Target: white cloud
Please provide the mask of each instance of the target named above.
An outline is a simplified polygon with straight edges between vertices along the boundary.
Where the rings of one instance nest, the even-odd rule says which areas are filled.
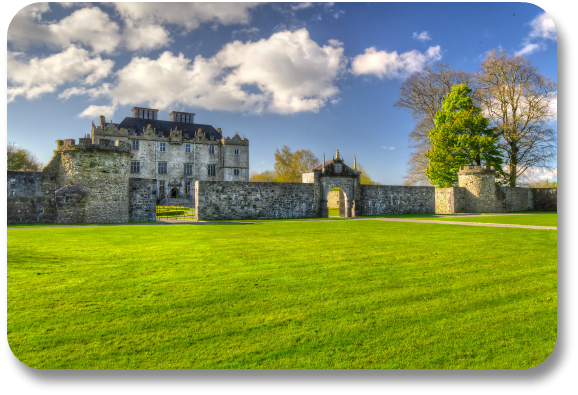
[[[303,111],[317,111],[338,94],[339,90],[333,83],[344,70],[347,59],[343,56],[343,48],[327,45],[321,47],[311,39],[306,28],[294,32],[286,31],[273,34],[270,38],[252,42],[235,41],[226,45],[210,59],[198,55],[192,60],[187,58],[181,53],[177,56],[167,50],[156,60],[138,56],[117,73],[117,83],[102,95],[109,96],[115,103],[136,105],[144,102],[154,108],[165,109],[177,105],[197,107],[213,110],[244,111],[258,113],[264,111],[283,114],[297,113]]]
[[[74,87],[67,89],[58,95],[58,99],[59,98],[67,100],[73,96],[77,96],[84,95],[90,96],[91,98],[95,98],[100,97],[105,95],[109,92],[110,88],[110,83],[105,83],[99,87],[86,89],[85,87]]]
[[[123,18],[139,22],[145,24],[172,24],[180,26],[189,31],[196,29],[200,24],[208,22],[226,25],[235,24],[247,24],[250,19],[249,10],[259,5],[258,3],[112,3]]]
[[[552,40],[557,41],[557,34],[554,22],[545,12],[534,19],[530,24],[532,26],[532,30],[529,35],[530,37],[535,38],[539,38],[548,39]]]
[[[109,20],[109,16],[97,7],[83,8],[75,11],[70,15],[57,22],[41,23],[38,3],[22,9],[13,19],[8,30],[8,39],[17,49],[25,49],[31,45],[40,44],[45,44],[50,47],[61,49],[66,48],[73,44],[80,44],[90,48],[96,53],[112,53],[121,41],[118,24]],[[48,5],[40,11],[45,12],[49,10]]]
[[[313,3],[309,2],[298,2],[300,3],[295,3],[291,5],[291,9],[294,10],[300,10],[308,8],[313,6]]]
[[[393,150],[396,148],[392,147],[382,146],[383,149],[389,150]]]
[[[126,48],[132,51],[136,51],[141,49],[149,51],[154,50],[166,45],[172,41],[167,30],[159,25],[152,25],[154,24],[137,26],[132,20],[125,20],[125,28],[123,32],[123,41]]]
[[[426,65],[441,59],[441,50],[439,45],[437,46],[429,47],[427,51],[423,54],[416,50],[410,51],[400,54],[395,51],[389,53],[385,51],[378,51],[373,47],[366,49],[364,54],[361,54],[355,57],[352,63],[352,73],[356,75],[372,74],[376,76],[380,79],[384,77],[390,78],[404,78],[415,72],[419,71]]]
[[[417,32],[413,32],[413,39],[424,41],[431,40],[431,36],[430,38],[428,31],[424,31],[418,34]]]
[[[547,41],[550,40],[557,41],[557,35],[555,26],[553,20],[545,13],[538,16],[530,22],[532,30],[524,40],[522,49],[515,52],[515,55],[520,56],[527,56],[539,50],[545,50],[547,47]]]
[[[91,56],[86,50],[72,46],[62,52],[42,59],[36,58],[31,59],[27,62],[19,60],[25,56],[21,53],[8,52],[7,67],[8,82],[12,85],[7,88],[9,102],[13,101],[16,97],[21,95],[30,100],[38,97],[44,93],[53,92],[61,85],[68,82],[79,82],[83,84],[91,85],[108,76],[114,64],[113,60],[104,60],[99,56]]]
[[[338,19],[341,15],[345,14],[345,11],[341,10],[338,10],[331,15],[336,19]]]
[[[520,185],[525,185],[529,183],[544,180],[553,181],[557,181],[557,168],[550,169],[545,167],[529,167],[523,174],[519,176],[517,180]]]
[[[238,30],[233,31],[232,34],[233,37],[243,34],[250,35],[258,33],[261,30],[258,28],[254,27],[252,28],[246,28]]]
[[[117,108],[117,105],[113,104],[111,105],[104,105],[102,106],[92,105],[87,108],[82,112],[77,115],[77,117],[82,118],[82,117],[93,118],[99,117],[101,115],[105,116],[105,118],[110,120],[113,116]]]

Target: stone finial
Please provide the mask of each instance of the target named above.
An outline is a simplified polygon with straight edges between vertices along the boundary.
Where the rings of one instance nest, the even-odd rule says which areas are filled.
[[[105,116],[101,115],[100,118],[100,126],[103,130],[105,127]]]
[[[325,153],[323,153],[323,157],[322,168],[322,173],[326,172],[325,171]]]
[[[356,158],[354,155],[354,170],[356,170]]]

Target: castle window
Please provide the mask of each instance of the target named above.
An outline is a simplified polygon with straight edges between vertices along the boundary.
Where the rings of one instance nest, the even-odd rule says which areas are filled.
[[[140,173],[140,162],[138,161],[131,161],[130,169],[130,173]]]
[[[164,142],[160,142],[159,145],[159,151],[162,152],[166,152],[166,143]]]
[[[234,155],[239,155],[239,149],[235,149],[234,151]]]
[[[191,144],[187,144],[189,143],[185,144],[185,153],[190,153],[191,151]]]
[[[193,174],[193,165],[191,164],[185,164],[184,167],[185,175],[188,176],[192,176]]]
[[[131,127],[129,130],[130,135],[131,134],[135,134],[136,132],[135,128]]]
[[[214,136],[212,134],[210,137],[210,140],[214,140]]]
[[[139,148],[139,141],[137,140],[132,140],[132,149],[134,150],[138,150]]]
[[[190,181],[185,183],[185,195],[188,197],[191,193],[191,183]]]
[[[234,176],[239,176],[240,174],[240,169],[234,169]]]
[[[158,174],[167,174],[167,162],[159,162],[158,165]]]
[[[215,153],[214,150],[215,152],[215,147],[211,145],[210,147],[209,145],[209,152],[210,154],[214,154]]]
[[[189,134],[187,133],[185,133],[184,136],[184,138],[189,138]]]
[[[159,195],[161,196],[165,194],[165,181],[159,181]]]
[[[163,134],[160,130],[158,133],[158,137],[163,137]]]
[[[216,165],[208,165],[208,176],[214,176],[216,175],[216,171],[215,169]]]

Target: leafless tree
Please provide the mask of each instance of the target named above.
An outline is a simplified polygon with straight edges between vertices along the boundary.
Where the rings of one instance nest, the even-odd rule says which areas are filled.
[[[505,182],[515,188],[517,178],[531,167],[549,167],[557,152],[557,135],[550,122],[554,119],[554,107],[557,97],[557,83],[541,75],[528,59],[520,56],[509,57],[503,50],[499,51],[493,50],[488,54],[476,76],[480,100],[486,115],[499,131],[500,136],[499,149],[503,152],[505,163],[504,171],[506,175]]]

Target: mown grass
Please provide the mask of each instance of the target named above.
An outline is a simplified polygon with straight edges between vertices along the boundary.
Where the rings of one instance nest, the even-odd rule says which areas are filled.
[[[37,368],[531,368],[546,359],[556,342],[556,231],[503,228],[462,227],[431,224],[372,221],[333,221],[329,222],[261,223],[243,225],[20,229],[8,229],[8,341],[15,356],[27,365]]]
[[[429,220],[433,219],[442,221],[461,222],[491,223],[500,224],[514,224],[519,225],[542,226],[557,226],[557,214],[544,214],[522,215],[485,216],[485,217],[478,216],[472,217],[439,218],[428,218],[425,220]]]

